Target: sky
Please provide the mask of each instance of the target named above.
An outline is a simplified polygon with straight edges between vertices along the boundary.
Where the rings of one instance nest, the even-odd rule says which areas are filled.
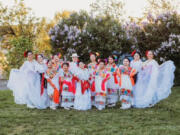
[[[89,11],[90,10],[90,6],[89,6],[91,3],[97,1],[95,0],[24,0],[27,6],[31,8],[33,8],[32,9],[36,16],[41,17],[45,17],[51,19],[54,17],[55,12],[66,10],[74,11],[78,11],[82,9]],[[130,16],[133,17],[141,17],[143,14],[143,10],[146,5],[147,7],[147,0],[124,0],[125,4],[126,17]],[[2,3],[7,5],[10,6],[12,5],[14,0],[0,0]]]

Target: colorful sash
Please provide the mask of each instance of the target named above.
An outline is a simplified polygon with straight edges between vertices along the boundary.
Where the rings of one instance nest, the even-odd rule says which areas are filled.
[[[51,79],[47,79],[47,81],[54,89],[53,97],[53,101],[57,104],[59,104],[59,92],[56,86],[52,83]]]

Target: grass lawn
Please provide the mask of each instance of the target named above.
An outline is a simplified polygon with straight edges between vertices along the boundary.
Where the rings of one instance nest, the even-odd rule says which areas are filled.
[[[180,135],[180,87],[175,87],[170,97],[166,100],[162,101],[153,108],[139,109],[119,110],[120,105],[114,108],[109,108],[102,111],[98,111],[95,109],[86,112],[80,111],[71,110],[69,111],[61,109],[54,111],[49,109],[45,110],[29,109],[23,105],[18,105],[14,104],[13,100],[12,91],[0,91],[0,135]]]

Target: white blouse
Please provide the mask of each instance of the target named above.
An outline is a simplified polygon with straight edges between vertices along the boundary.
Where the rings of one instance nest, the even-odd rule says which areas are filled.
[[[130,64],[130,68],[131,67],[137,71],[138,72],[141,70],[143,62],[140,60],[137,61],[133,60],[132,60]]]

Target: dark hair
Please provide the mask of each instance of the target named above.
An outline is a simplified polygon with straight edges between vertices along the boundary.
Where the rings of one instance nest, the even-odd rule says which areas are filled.
[[[28,53],[32,53],[32,54],[34,53],[30,50],[28,50],[27,53],[28,56]]]
[[[133,58],[136,53],[137,54],[140,56],[141,59],[141,53],[138,51],[136,52],[135,53],[133,56]]]
[[[65,62],[62,64],[62,67],[65,65],[69,67],[69,63]]]
[[[111,59],[115,60],[115,57],[112,55],[111,55],[107,58],[113,58]]]
[[[100,59],[99,58],[98,63],[102,63],[106,64],[106,61],[104,59]]]
[[[54,56],[58,56],[58,58],[62,57],[58,55],[60,55],[60,53],[55,53],[54,55],[53,53],[52,59],[54,59]]]
[[[42,56],[40,57],[44,58],[43,54],[39,54],[36,56]]]
[[[153,52],[152,53],[154,56],[154,51],[152,50],[148,50],[145,52],[146,58],[149,52]]]
[[[46,63],[47,64],[53,60],[49,59],[48,59]]]
[[[32,53],[32,54],[34,53],[30,50],[28,50],[24,52],[24,57],[27,57],[28,55],[28,53]]]
[[[92,52],[88,55],[92,56],[90,55],[94,55],[96,57],[97,56],[96,53]]]
[[[126,59],[129,61],[130,64],[130,59],[127,57],[126,57],[122,59],[124,60],[123,61]]]

